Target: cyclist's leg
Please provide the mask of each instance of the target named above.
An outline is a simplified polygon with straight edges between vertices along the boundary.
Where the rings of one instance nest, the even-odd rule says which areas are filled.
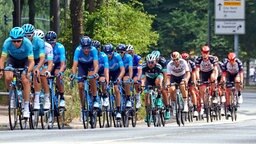
[[[214,96],[216,101],[216,97],[215,97],[216,95],[216,90],[215,92],[217,85],[217,80],[218,72],[217,72],[213,70],[211,73],[210,78],[211,86],[212,96]]]
[[[120,105],[120,96],[121,98],[120,94],[119,85],[116,83],[114,83],[114,91],[116,103],[116,108],[117,112],[116,114],[116,118],[119,118],[117,119],[121,118],[120,107],[121,103]],[[120,73],[120,70],[119,69],[115,71],[110,71],[110,80],[114,82],[116,82],[118,77]]]
[[[238,93],[238,102],[239,104],[243,103],[243,98],[241,93],[242,87],[243,86],[239,83],[241,83],[241,79],[239,75],[240,74],[236,74],[235,79],[235,86]]]
[[[90,79],[89,83],[90,81],[90,89],[92,93],[94,105],[94,107],[99,107],[99,104],[97,100],[97,91],[96,78],[92,78],[94,79]],[[95,73],[93,71],[89,71],[88,74],[90,76],[91,76]]]
[[[41,90],[41,82],[39,77],[36,76],[38,75],[33,74],[33,83],[35,92],[34,103],[34,109],[39,109],[40,108],[39,101],[40,94]],[[35,64],[34,69],[36,68],[39,61],[39,59],[37,60],[35,60]]]
[[[44,108],[45,109],[49,109],[50,107],[50,97],[49,99],[50,93],[49,86],[47,81],[47,77],[45,76],[41,76],[41,80],[42,86],[44,90],[45,99]],[[41,73],[43,75],[47,69],[45,68],[44,68]]]
[[[131,106],[130,95],[130,84],[124,84],[125,93],[127,101],[126,105],[127,107],[131,107],[132,105]],[[123,81],[128,81],[129,77],[129,73],[127,72],[126,72],[123,78]]]
[[[64,83],[62,78],[60,77],[56,77],[56,85],[57,85],[60,97],[60,107],[65,107],[64,91]],[[59,72],[60,68],[60,63],[55,63],[53,71],[55,76],[57,76]]]
[[[134,85],[135,89],[136,101],[136,108],[140,108],[141,106],[140,90],[140,88],[141,84],[136,82],[138,82],[138,80],[139,80],[137,75],[136,74],[133,78],[134,83],[135,81]]]
[[[9,90],[11,81],[13,80],[13,72],[9,71],[5,71],[4,73],[5,77],[5,83],[7,90]],[[12,68],[15,64],[15,60],[11,57],[8,57],[7,60],[6,65],[6,69],[8,67]]]

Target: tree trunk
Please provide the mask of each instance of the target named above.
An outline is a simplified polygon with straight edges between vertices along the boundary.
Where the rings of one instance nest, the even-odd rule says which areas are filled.
[[[72,45],[74,49],[77,45],[78,46],[80,38],[83,34],[83,1],[81,0],[71,0],[70,5],[70,13],[72,29]],[[74,54],[74,50],[73,48],[73,52]]]
[[[88,9],[89,13],[91,13],[95,11],[96,10],[95,5],[95,0],[88,0]]]
[[[103,2],[103,0],[97,0],[96,9],[98,9],[102,6]]]
[[[58,34],[59,34],[60,26],[60,1],[58,0],[50,0],[50,30],[52,30],[56,32]]]
[[[35,25],[35,1],[33,0],[28,0],[29,10],[29,23],[33,25]]]
[[[21,26],[21,19],[22,9],[24,2],[24,0],[12,0],[14,9],[12,13],[13,17],[13,27],[17,26]]]

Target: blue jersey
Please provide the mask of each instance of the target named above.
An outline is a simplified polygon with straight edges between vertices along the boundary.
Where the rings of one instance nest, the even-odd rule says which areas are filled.
[[[65,50],[64,46],[60,43],[58,42],[57,41],[53,48],[53,53],[54,57],[53,58],[53,62],[56,63],[65,62],[66,61]]]
[[[124,53],[124,56],[122,58],[125,69],[126,70],[130,69],[129,68],[129,67],[133,67],[133,59],[131,55],[126,53],[125,55]]]
[[[26,58],[30,59],[34,59],[33,48],[33,46],[30,40],[24,37],[21,45],[19,48],[17,48],[13,45],[12,40],[11,38],[7,38],[4,42],[2,50],[2,56],[7,57],[9,55],[16,59],[21,60]]]
[[[104,69],[105,68],[109,68],[108,58],[106,54],[103,52],[99,52],[99,71]]]
[[[117,53],[115,51],[111,59],[109,59],[109,70],[111,71],[115,71],[119,69],[121,68],[119,67],[124,67],[124,66],[121,56]]]
[[[138,70],[138,67],[141,67],[142,61],[141,60],[141,56],[140,56],[136,54],[134,55],[133,56],[133,73],[136,74],[137,74]]]
[[[45,44],[44,40],[43,40],[40,38],[36,36],[34,36],[32,40],[33,50],[34,55],[34,59],[37,59],[41,57],[45,57]]]
[[[96,48],[95,47],[91,47],[90,51],[88,55],[85,55],[83,50],[81,46],[78,46],[75,51],[74,58],[73,57],[74,62],[78,62],[84,64],[93,64],[93,61],[96,60],[98,61],[98,52]]]

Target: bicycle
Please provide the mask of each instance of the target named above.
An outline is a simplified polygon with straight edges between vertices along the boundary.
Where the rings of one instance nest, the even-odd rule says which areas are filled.
[[[44,127],[48,126],[48,129],[52,129],[54,126],[55,118],[56,116],[57,124],[59,129],[63,129],[65,124],[65,113],[66,109],[61,107],[59,107],[60,97],[59,93],[58,88],[54,82],[55,76],[49,76],[47,79],[48,81],[50,93],[50,100],[51,104],[50,109],[46,112],[44,113],[43,118],[41,115],[41,122],[43,121],[45,125]]]
[[[10,129],[13,130],[16,128],[19,119],[20,130],[28,128],[27,127],[28,122],[29,118],[24,118],[23,115],[23,93],[22,95],[23,88],[21,80],[21,75],[28,69],[24,68],[7,68],[3,69],[0,70],[4,71],[9,71],[13,72],[13,78],[10,85],[9,94],[9,103],[8,107],[9,123]]]
[[[171,86],[175,86],[176,92],[176,99],[175,104],[176,118],[176,122],[178,125],[179,127],[182,124],[184,127],[185,112],[183,112],[184,106],[184,100],[181,93],[180,88],[179,89],[180,84],[176,83],[171,83]]]
[[[149,106],[147,106],[146,112],[146,116],[147,126],[150,127],[152,120],[153,122],[155,127],[160,127],[162,124],[163,128],[165,125],[165,121],[164,117],[165,109],[163,105],[162,99],[163,98],[159,97],[158,87],[153,86],[148,84],[147,89],[149,89],[149,96],[150,102]]]
[[[227,112],[229,109],[231,113],[231,115],[230,116],[232,121],[236,121],[237,119],[237,110],[239,106],[238,101],[238,95],[237,91],[235,87],[235,83],[233,82],[226,82],[226,88],[230,89],[231,90],[230,97],[230,104],[229,108],[226,104],[225,109],[225,113],[227,121],[229,116],[228,117]],[[240,82],[235,82],[238,83]]]
[[[129,121],[130,119],[133,127],[137,126],[136,125],[137,117],[137,112],[135,102],[134,87],[134,83],[130,81],[123,81],[123,84],[128,84],[132,85],[130,87],[131,94],[130,99],[131,103],[131,107],[124,107],[127,101],[128,100],[124,101],[123,106],[122,116],[123,120],[124,127],[129,127]],[[123,99],[125,98],[127,97],[123,97]]]
[[[101,102],[98,97],[98,95],[96,99],[100,106],[99,108],[94,108],[93,105],[92,97],[90,93],[89,84],[89,80],[96,78],[93,76],[84,76],[80,77],[75,77],[75,79],[79,80],[83,79],[84,83],[84,99],[82,103],[84,103],[84,107],[82,107],[82,116],[84,129],[90,128],[89,127],[89,122],[91,126],[91,128],[96,128],[97,122],[97,116],[101,117],[100,116],[101,110]],[[73,87],[73,80],[71,83],[71,87]]]

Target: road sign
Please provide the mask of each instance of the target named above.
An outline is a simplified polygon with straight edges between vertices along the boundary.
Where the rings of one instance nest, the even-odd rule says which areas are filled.
[[[245,34],[245,21],[243,20],[215,20],[215,34],[228,34],[226,35],[231,34]]]
[[[215,0],[215,19],[245,19],[245,0]]]

